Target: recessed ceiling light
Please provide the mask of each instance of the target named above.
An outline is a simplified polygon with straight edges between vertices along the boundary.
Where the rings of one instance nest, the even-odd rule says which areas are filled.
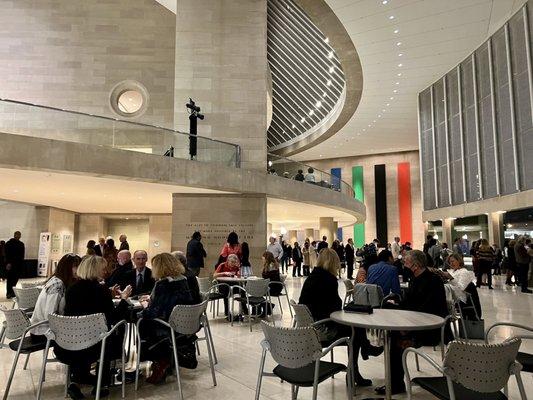
[[[399,29],[397,29],[393,31],[395,32],[393,33],[398,34],[399,33]]]
[[[390,97],[390,100],[393,100],[394,98],[395,97]]]
[[[389,16],[390,21],[391,20],[395,18],[392,14],[391,16]]]
[[[373,120],[373,123],[376,123],[376,120]]]
[[[398,85],[401,83],[399,82],[394,83],[397,85]]]
[[[402,42],[396,42],[398,43],[395,45],[400,46],[402,45]]]
[[[397,93],[399,91],[397,90],[393,90],[394,93]]]
[[[378,115],[378,118],[381,118],[381,115]]]
[[[321,155],[320,153],[319,157],[323,157],[322,153]]]
[[[390,103],[387,103],[386,106],[390,106]]]
[[[383,109],[382,112],[386,112],[386,109]]]
[[[386,5],[388,2],[388,0],[383,0],[382,3],[384,5]]]
[[[402,73],[398,73],[397,76],[402,76]]]
[[[399,53],[398,56],[401,57],[403,56],[403,53]]]
[[[368,127],[371,127],[373,125],[369,124]]]

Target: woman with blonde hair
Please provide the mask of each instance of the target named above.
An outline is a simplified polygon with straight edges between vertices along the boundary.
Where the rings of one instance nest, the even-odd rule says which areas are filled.
[[[483,274],[487,274],[487,281],[489,289],[493,289],[492,284],[492,275],[491,270],[494,260],[495,256],[494,251],[490,245],[487,239],[481,239],[479,242],[479,246],[476,253],[478,260],[477,280],[476,285],[478,288],[481,286]]]
[[[152,320],[157,318],[167,322],[172,311],[176,305],[193,304],[193,298],[185,276],[185,268],[176,257],[169,253],[162,253],[153,257],[151,261],[152,271],[152,276],[156,279],[156,283],[150,296],[143,296],[139,299],[144,309],[140,314],[144,320],[140,327],[140,334],[143,341],[141,354],[144,360],[153,361],[151,374],[146,381],[153,384],[162,383],[169,374],[171,365],[171,353],[169,349],[170,338],[168,328]]]
[[[315,321],[329,318],[331,313],[342,309],[342,301],[338,293],[338,285],[337,276],[341,265],[339,257],[335,250],[328,248],[323,248],[319,254],[316,266],[304,282],[298,303],[306,305],[309,309]],[[383,351],[382,347],[371,346],[368,340],[364,329],[355,329],[353,337],[350,327],[332,322],[320,325],[321,328],[319,332],[322,340],[330,342],[339,338],[348,336],[352,337],[354,372],[355,370],[355,381],[358,386],[371,386],[372,382],[368,379],[364,379],[359,372],[357,361],[360,347],[363,359],[367,359],[369,355],[375,356],[379,355]]]

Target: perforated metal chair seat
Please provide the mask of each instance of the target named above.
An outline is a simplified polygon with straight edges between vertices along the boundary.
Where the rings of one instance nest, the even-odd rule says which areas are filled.
[[[247,302],[251,305],[258,305],[266,302],[266,300],[264,297],[260,297],[250,296],[248,299],[248,301],[246,297],[235,297],[235,301],[238,301],[243,303],[247,303]]]
[[[523,366],[522,371],[526,372],[533,373],[533,354],[518,352],[516,360],[517,361]]]
[[[417,377],[412,380],[412,382],[420,386],[438,398],[444,400],[450,400],[446,377]],[[481,393],[466,388],[455,382],[453,383],[455,394],[455,400],[504,400],[509,399],[500,391],[492,393]]]
[[[20,353],[23,354],[30,354],[34,352],[44,350],[46,346],[46,339],[44,340],[40,339],[36,340],[33,337],[29,336],[22,339],[22,345]],[[9,344],[10,349],[17,352],[21,339],[16,339],[18,340],[11,341]]]
[[[312,363],[300,368],[289,368],[279,365],[274,368],[273,373],[281,379],[291,384],[304,387],[309,387],[313,386],[314,379],[315,363]],[[318,383],[320,383],[338,373],[346,370],[346,366],[342,364],[320,361]]]

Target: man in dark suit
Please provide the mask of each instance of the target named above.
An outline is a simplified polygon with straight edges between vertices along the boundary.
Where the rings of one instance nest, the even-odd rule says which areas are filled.
[[[355,251],[353,242],[352,238],[349,238],[345,247],[345,256],[347,268],[347,275],[349,280],[353,279],[354,262],[355,256]]]
[[[197,231],[193,233],[191,240],[188,242],[186,250],[187,268],[190,271],[196,276],[198,276],[201,268],[204,268],[204,259],[207,255],[202,243],[201,242],[201,233]]]
[[[120,244],[119,251],[125,250],[129,250],[129,244],[127,241],[127,237],[125,234],[121,234],[119,238]]]
[[[10,239],[5,245],[6,275],[6,297],[9,299],[15,297],[13,287],[16,286],[23,266],[25,254],[25,248],[24,243],[20,240],[22,232],[16,231],[13,238]]]
[[[106,280],[106,284],[108,287],[112,287],[116,285],[120,286],[120,290],[124,290],[129,283],[130,285],[130,279],[129,275],[134,269],[132,261],[132,257],[129,250],[123,250],[118,252],[117,258],[118,264],[112,273]]]
[[[106,243],[105,238],[99,238],[99,243],[94,247],[95,253],[95,255],[102,257],[103,257],[105,250],[107,246]]]
[[[132,287],[133,291],[132,292],[134,295],[149,294],[152,290],[155,284],[151,269],[146,266],[147,262],[147,252],[143,250],[136,250],[133,256],[133,263],[135,268],[128,274],[128,282]]]
[[[327,236],[323,236],[322,239],[322,241],[318,243],[317,248],[318,255],[323,248],[328,248]]]

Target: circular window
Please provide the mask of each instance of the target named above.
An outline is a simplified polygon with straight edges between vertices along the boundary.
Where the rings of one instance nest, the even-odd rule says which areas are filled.
[[[113,111],[123,117],[137,117],[143,114],[147,108],[149,98],[146,88],[138,82],[134,81],[123,81],[115,86],[111,92],[110,99],[110,104]]]

